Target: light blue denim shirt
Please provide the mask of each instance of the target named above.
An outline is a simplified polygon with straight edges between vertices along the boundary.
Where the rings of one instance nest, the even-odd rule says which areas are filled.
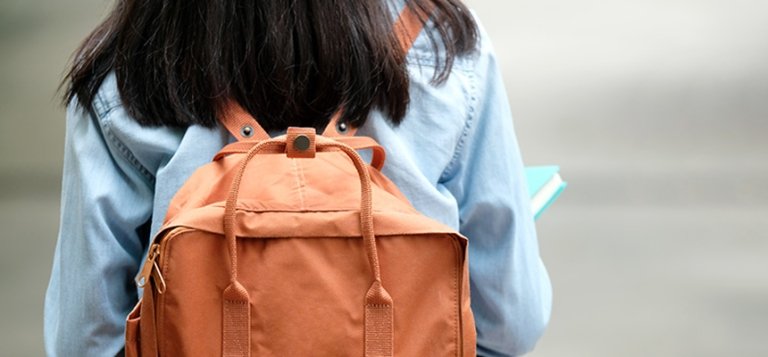
[[[468,238],[472,306],[478,333],[478,354],[482,356],[516,356],[531,350],[547,325],[551,308],[551,284],[540,256],[520,154],[498,64],[486,33],[481,27],[478,52],[457,61],[447,82],[438,86],[429,83],[434,71],[432,47],[423,33],[408,56],[411,79],[411,104],[403,124],[394,128],[378,113],[373,113],[357,135],[374,137],[388,152],[383,172],[400,188],[414,206],[424,214],[460,231]],[[45,302],[45,349],[50,356],[107,356],[119,354],[123,346],[125,318],[140,294],[134,282],[151,237],[158,231],[171,198],[186,179],[233,138],[222,128],[209,129],[195,125],[184,129],[141,127],[126,113],[118,93],[113,75],[104,82],[90,112],[73,103],[68,107],[67,116],[60,230]]]

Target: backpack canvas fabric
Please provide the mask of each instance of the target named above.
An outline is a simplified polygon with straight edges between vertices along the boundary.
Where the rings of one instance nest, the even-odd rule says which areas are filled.
[[[145,289],[142,298],[126,320],[126,356],[475,356],[476,335],[470,304],[466,237],[416,211],[393,183],[380,172],[384,159],[384,149],[371,139],[339,134],[334,120],[323,135],[316,135],[314,129],[290,128],[286,135],[270,139],[252,118],[235,104],[221,123],[240,141],[228,146],[190,178],[172,199],[162,231],[155,237],[137,281]],[[397,25],[403,48],[407,50],[422,27],[415,14],[405,10]],[[363,162],[356,150],[373,150],[371,163]]]

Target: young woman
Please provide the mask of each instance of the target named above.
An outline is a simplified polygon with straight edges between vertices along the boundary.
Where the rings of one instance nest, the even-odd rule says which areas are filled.
[[[242,105],[270,134],[280,134],[289,126],[323,128],[341,107],[341,125],[359,129],[358,135],[371,136],[389,151],[384,172],[421,212],[460,231],[469,238],[472,308],[476,319],[479,355],[498,356],[518,355],[531,350],[547,324],[551,305],[551,286],[539,254],[520,155],[499,70],[488,37],[460,0],[293,0],[171,0],[157,1],[119,0],[109,17],[89,36],[77,52],[66,82],[68,103],[60,231],[45,306],[45,347],[50,356],[103,356],[121,354],[126,316],[136,302],[138,291],[133,282],[151,239],[162,223],[170,199],[185,180],[233,139],[217,120],[230,100]],[[393,30],[394,18],[404,6],[429,14],[423,31],[407,54],[402,51]]]

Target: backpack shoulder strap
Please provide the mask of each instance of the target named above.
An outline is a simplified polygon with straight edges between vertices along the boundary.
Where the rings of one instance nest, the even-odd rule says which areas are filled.
[[[421,9],[412,8],[407,4],[400,14],[398,19],[394,25],[394,30],[404,53],[407,53],[411,48],[423,29],[425,23],[428,19],[431,8]]]
[[[269,135],[248,112],[237,103],[231,100],[228,104],[223,117],[219,119],[221,123],[237,141],[254,140],[265,140],[269,139]],[[407,53],[419,35],[427,18],[427,14],[420,10],[413,8],[406,4],[405,8],[401,12],[394,26],[394,30],[401,46],[403,52]],[[356,128],[349,128],[340,133],[337,129],[339,114],[338,112],[329,123],[323,133],[324,136],[334,137],[347,136],[354,136]]]
[[[394,25],[394,30],[403,51],[405,54],[409,51],[421,32],[428,15],[422,11],[413,8],[406,4]],[[354,136],[358,128],[350,127],[340,131],[338,120],[341,112],[337,112],[333,117],[324,130],[323,135],[329,137],[333,137]]]

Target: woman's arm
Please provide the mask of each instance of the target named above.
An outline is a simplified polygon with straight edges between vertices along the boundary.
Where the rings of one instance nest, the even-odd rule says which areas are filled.
[[[73,103],[68,107],[61,205],[61,222],[50,281],[45,300],[44,330],[46,351],[49,356],[114,356],[123,349],[125,318],[137,298],[137,290],[132,280],[139,267],[149,233],[148,223],[151,217],[153,192],[152,178],[110,130],[110,120],[115,108],[97,100],[91,113]]]
[[[478,335],[478,354],[485,356],[515,356],[532,350],[548,323],[551,307],[551,287],[548,275],[540,258],[533,217],[527,192],[523,165],[514,131],[508,100],[495,58],[486,33],[481,28],[481,45],[472,97],[473,106],[452,163],[444,174],[444,184],[456,198],[460,207],[460,230],[469,240],[469,255],[472,308],[475,316]]]

